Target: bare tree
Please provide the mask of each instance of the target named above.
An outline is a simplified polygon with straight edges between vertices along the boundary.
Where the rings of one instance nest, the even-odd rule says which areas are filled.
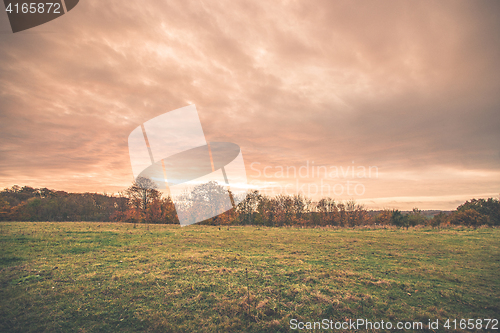
[[[141,214],[141,220],[145,220],[146,211],[152,202],[156,200],[159,200],[161,196],[161,192],[158,191],[155,183],[151,179],[143,177],[138,177],[134,182],[125,192],[128,197],[130,202]]]

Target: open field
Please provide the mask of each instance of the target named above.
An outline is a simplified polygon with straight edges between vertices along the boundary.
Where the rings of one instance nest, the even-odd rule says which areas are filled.
[[[143,224],[134,229],[133,224],[111,223],[51,223],[5,222],[1,225],[0,294],[0,331],[5,332],[122,332],[145,331],[190,332],[202,331],[225,332],[289,332],[289,320],[316,321],[326,318],[338,321],[361,318],[377,321],[421,321],[426,325],[429,319],[500,318],[500,230],[491,228],[434,230],[430,229],[405,230],[387,229],[310,229],[242,227],[221,228],[197,225],[183,228],[171,225],[151,225],[148,232]]]

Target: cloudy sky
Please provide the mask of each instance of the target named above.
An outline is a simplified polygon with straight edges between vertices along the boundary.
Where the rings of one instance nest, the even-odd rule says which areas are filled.
[[[6,13],[0,14],[0,188],[25,185],[70,191],[117,192],[129,186],[133,178],[126,140],[133,129],[153,117],[195,103],[207,140],[234,142],[241,147],[250,183],[264,191],[301,188],[313,198],[321,195],[314,186],[334,189],[329,195],[340,199],[355,199],[370,208],[433,209],[453,209],[467,199],[500,195],[500,1],[489,1],[181,1],[81,0],[77,7],[58,19],[13,35]],[[312,175],[313,165],[339,171],[337,176]],[[302,167],[303,176],[281,175],[278,171]],[[372,167],[372,176],[352,175],[352,166],[357,172]]]

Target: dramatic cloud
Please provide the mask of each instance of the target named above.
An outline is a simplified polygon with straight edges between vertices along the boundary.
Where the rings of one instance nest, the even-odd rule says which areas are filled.
[[[341,195],[339,185],[331,195],[342,199],[353,198],[371,207],[438,208],[449,209],[472,197],[497,196],[500,191],[500,83],[499,71],[500,47],[500,3],[496,1],[421,1],[417,2],[385,1],[286,1],[276,2],[254,1],[161,1],[155,2],[82,0],[71,12],[51,22],[23,32],[12,34],[5,12],[0,18],[0,186],[26,185],[76,191],[116,192],[127,187],[133,178],[126,144],[129,133],[141,123],[162,113],[193,103],[197,106],[207,140],[236,142],[242,149],[250,181],[262,188],[297,190],[297,185],[314,197],[320,196],[311,185],[321,186],[322,177],[280,177],[278,166],[299,168],[308,165],[342,168],[346,175],[322,180],[331,186],[341,184],[345,190]],[[377,166],[377,176],[362,178],[345,173],[348,167],[358,170]],[[363,195],[347,193],[346,181],[362,185]],[[264,167],[273,172],[272,178],[264,177]]]

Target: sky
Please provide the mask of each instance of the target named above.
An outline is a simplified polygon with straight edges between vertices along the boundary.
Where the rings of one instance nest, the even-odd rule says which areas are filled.
[[[49,23],[13,34],[6,13],[0,13],[0,188],[23,185],[76,192],[117,192],[126,189],[133,180],[127,140],[130,133],[144,122],[166,112],[195,103],[207,141],[233,142],[241,147],[249,185],[271,195],[301,193],[315,199],[328,196],[341,200],[353,199],[371,209],[453,209],[470,198],[500,197],[500,1],[401,1],[176,1],[82,0],[73,10]]]

